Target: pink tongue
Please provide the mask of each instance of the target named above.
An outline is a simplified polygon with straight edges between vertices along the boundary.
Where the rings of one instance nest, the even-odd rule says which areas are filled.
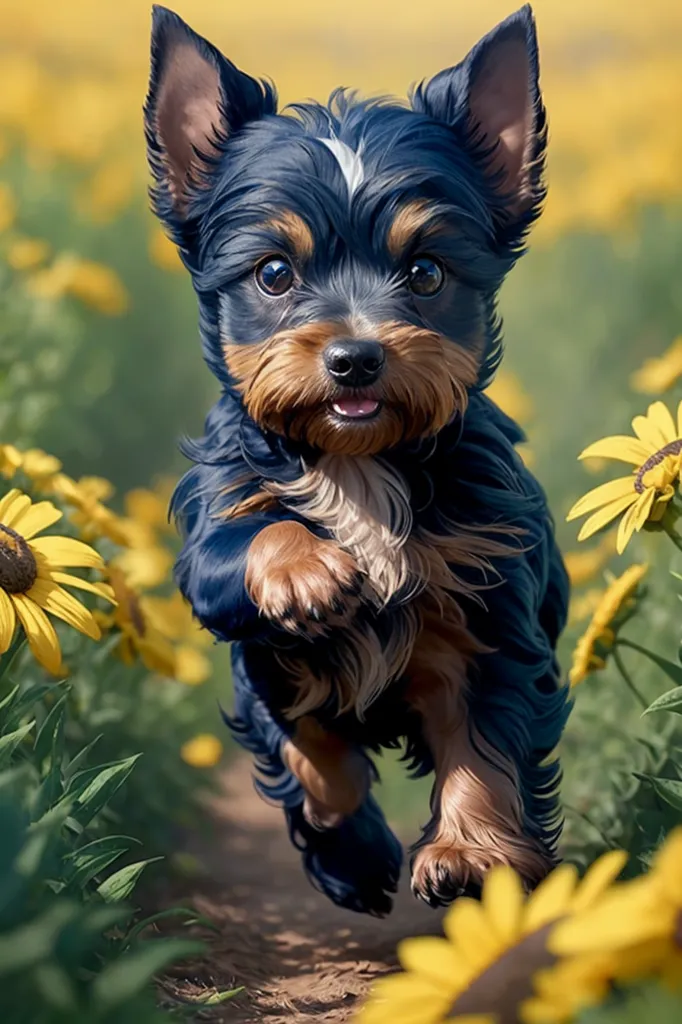
[[[333,407],[335,411],[350,418],[367,416],[373,414],[377,409],[379,404],[377,400],[366,398],[346,398],[334,402]]]

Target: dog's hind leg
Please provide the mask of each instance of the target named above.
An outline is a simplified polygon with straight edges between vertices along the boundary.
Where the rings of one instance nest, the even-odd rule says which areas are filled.
[[[553,865],[545,848],[524,831],[524,812],[513,764],[484,740],[469,717],[466,690],[466,634],[462,619],[427,614],[408,668],[408,701],[421,718],[422,733],[433,757],[435,780],[431,803],[432,817],[415,849],[412,861],[412,887],[415,894],[433,906],[446,904],[461,894],[477,894],[486,873],[494,864],[507,863],[517,870],[528,887],[536,885]]]

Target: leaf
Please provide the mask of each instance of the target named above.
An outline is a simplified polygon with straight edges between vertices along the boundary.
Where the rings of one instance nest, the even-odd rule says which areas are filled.
[[[12,729],[19,724],[28,711],[41,701],[45,695],[60,688],[54,684],[36,684],[21,692],[17,699],[13,701],[3,726],[3,731]]]
[[[8,764],[14,752],[24,738],[32,730],[35,725],[35,719],[29,723],[20,727],[14,731],[0,737],[0,765]]]
[[[51,808],[57,805],[63,795],[63,787],[60,764],[52,764],[50,771],[37,790],[32,801],[32,816],[34,820],[39,819]]]
[[[75,1013],[78,1008],[78,998],[74,984],[65,971],[57,963],[44,963],[35,968],[33,975],[36,986],[47,1005],[62,1013]]]
[[[76,754],[65,768],[63,773],[65,782],[69,782],[79,772],[83,770],[83,766],[86,761],[89,754],[102,737],[102,734],[99,734],[81,750]]]
[[[204,1007],[209,1007],[219,1005],[234,997],[244,991],[244,986],[240,986],[229,990],[218,991],[201,995],[192,999],[183,1000],[189,1004]]]
[[[164,859],[161,857],[155,857],[128,865],[107,878],[96,890],[106,902],[116,902],[124,900],[132,893],[143,870],[148,864]]]
[[[89,823],[102,809],[127,779],[140,755],[138,754],[113,764],[105,768],[96,775],[79,795],[73,811],[73,817],[83,827]]]
[[[131,845],[140,843],[139,841],[127,836],[109,836],[97,839],[78,849],[66,857],[67,865],[66,873],[68,884],[84,888],[93,878],[130,849]]]
[[[11,706],[12,703],[20,688],[20,684],[17,684],[0,702],[0,712],[3,708]]]
[[[682,686],[682,666],[676,664],[664,658],[644,647],[630,640],[619,640],[620,645],[637,651],[645,656],[655,664],[678,686]]]
[[[64,705],[68,697],[66,692],[53,706],[46,717],[37,734],[34,749],[34,759],[39,764],[48,757],[52,750],[54,741],[58,738],[63,731],[65,709]]]
[[[63,928],[78,916],[79,907],[73,903],[61,902],[56,904],[40,917],[0,937],[0,976],[15,974],[47,958],[53,950],[56,941]]]
[[[185,926],[199,925],[220,935],[222,931],[209,919],[199,914],[191,908],[177,907],[155,913],[136,923],[126,936],[126,945],[130,945],[144,930],[158,921],[173,917],[185,917],[189,918],[184,922]]]
[[[648,775],[642,775],[637,777],[639,777],[650,783],[657,795],[676,810],[682,811],[682,781],[656,777]]]
[[[144,989],[159,971],[171,963],[204,952],[205,946],[201,943],[180,939],[154,940],[153,941],[126,953],[109,965],[95,978],[91,990],[97,1009],[105,1012],[125,1003]]]
[[[682,714],[682,686],[678,686],[666,692],[656,699],[643,713],[643,715],[658,711],[664,711],[673,712],[677,714]]]

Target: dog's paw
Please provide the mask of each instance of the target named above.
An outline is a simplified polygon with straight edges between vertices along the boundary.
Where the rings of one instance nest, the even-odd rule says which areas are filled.
[[[324,635],[329,629],[346,625],[352,619],[360,601],[362,578],[353,558],[333,541],[318,538],[300,523],[287,522],[269,525],[256,536],[249,551],[246,577],[247,589],[262,615],[290,632],[311,637]]]
[[[525,888],[530,892],[553,867],[549,859],[533,847],[519,842],[518,857],[506,856],[497,851],[484,851],[480,847],[460,845],[442,841],[434,841],[418,848],[412,860],[412,891],[415,896],[433,907],[446,906],[461,896],[479,898],[485,876],[492,867],[499,864],[510,864],[520,875]]]

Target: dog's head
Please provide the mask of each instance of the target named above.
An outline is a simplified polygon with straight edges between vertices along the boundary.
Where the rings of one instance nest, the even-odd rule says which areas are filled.
[[[469,389],[487,383],[499,360],[502,348],[495,302],[500,283],[521,252],[527,231],[539,212],[544,193],[542,174],[547,129],[538,84],[537,44],[531,10],[527,5],[482,39],[461,63],[414,89],[409,106],[383,100],[366,102],[340,90],[327,105],[303,104],[277,115],[274,88],[246,75],[169,10],[154,8],[151,85],[145,111],[155,210],[181,249],[200,299],[206,359],[222,383],[238,392],[250,417],[261,427],[330,453],[369,454],[436,432],[465,409]]]

